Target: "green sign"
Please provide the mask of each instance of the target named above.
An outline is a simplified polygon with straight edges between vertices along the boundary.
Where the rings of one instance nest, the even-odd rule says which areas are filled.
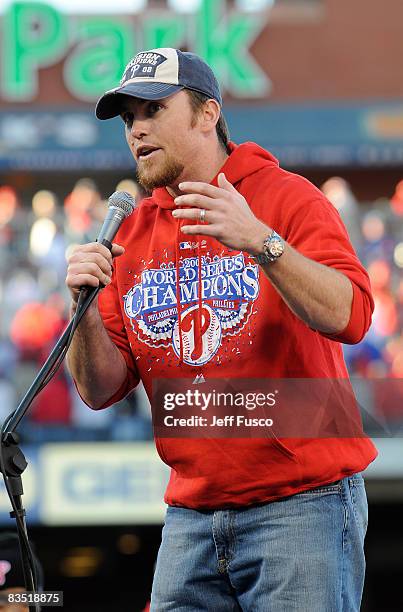
[[[219,79],[224,90],[238,97],[262,97],[270,92],[270,80],[250,54],[250,48],[265,25],[263,14],[233,11],[228,15],[226,9],[226,0],[203,0],[197,13],[190,15],[177,14],[172,11],[159,12],[148,11],[136,18],[84,17],[72,17],[60,12],[52,6],[43,2],[13,2],[3,15],[1,42],[1,93],[3,98],[15,101],[29,101],[35,98],[38,92],[38,76],[40,69],[55,64],[64,58],[64,83],[69,92],[78,100],[93,101],[106,90],[116,86],[127,63],[138,50],[162,47],[185,47],[200,54],[211,66]]]

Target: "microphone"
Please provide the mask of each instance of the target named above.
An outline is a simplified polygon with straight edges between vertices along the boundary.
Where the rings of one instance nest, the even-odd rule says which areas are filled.
[[[116,191],[108,198],[109,207],[98,237],[96,241],[104,245],[111,251],[112,249],[112,242],[125,218],[129,216],[134,211],[136,204],[134,197],[129,193],[122,191]],[[85,293],[89,296],[89,292],[95,296],[98,291],[105,286],[100,283],[98,287],[81,286],[77,306],[77,310],[79,310],[79,306],[84,298]],[[78,319],[77,323],[72,329],[68,343],[69,344],[76,327],[80,319]],[[86,306],[82,316],[88,307],[90,301]]]
[[[109,198],[109,208],[98,237],[96,241],[106,246],[110,251],[112,248],[112,242],[122,223],[134,210],[136,205],[134,197],[129,193],[122,191],[116,191]]]

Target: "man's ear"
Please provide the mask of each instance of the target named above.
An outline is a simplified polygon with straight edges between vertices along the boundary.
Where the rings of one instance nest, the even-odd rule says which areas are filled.
[[[221,111],[220,105],[218,103],[215,99],[210,99],[205,102],[201,111],[201,128],[203,132],[207,132],[215,130],[216,125],[219,119]]]

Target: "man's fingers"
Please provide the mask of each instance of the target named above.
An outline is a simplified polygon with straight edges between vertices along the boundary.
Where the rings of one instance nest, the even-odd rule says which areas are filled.
[[[78,251],[94,253],[98,253],[111,262],[112,258],[112,255],[108,248],[100,243],[96,242],[84,244],[82,245],[78,245],[74,247],[72,252],[73,254]]]
[[[84,273],[85,274],[90,274],[98,278],[102,281],[104,280],[104,277],[111,277],[112,273],[112,269],[107,262],[105,262],[108,267],[104,271],[96,262],[92,261],[80,261],[71,263],[68,267],[68,274],[72,275],[72,274],[76,275]]]
[[[113,243],[112,246],[112,250],[111,252],[113,257],[117,257],[121,255],[125,252],[125,248],[122,246],[116,243]]]
[[[110,276],[112,272],[112,262],[103,257],[100,253],[91,253],[83,251],[77,251],[69,257],[68,263],[70,267],[76,266],[80,264],[87,264],[92,267],[92,271],[94,270],[93,266],[98,266],[102,272]]]
[[[223,196],[221,188],[212,185],[207,183],[199,182],[183,182],[179,184],[179,188],[183,191],[189,193],[194,193],[203,195],[207,196],[211,198],[217,198]]]
[[[72,291],[76,292],[80,290],[84,286],[98,287],[101,281],[103,285],[109,284],[110,280],[105,277],[106,282],[102,282],[99,278],[94,276],[94,275],[82,273],[83,274],[75,274],[72,278],[69,274],[66,278],[66,283]]]
[[[66,280],[66,284],[72,296],[73,300],[76,300],[80,288],[84,286],[97,287],[101,284],[105,286],[111,283],[113,258],[124,254],[124,248],[116,243],[112,245],[112,253],[103,245],[95,242],[82,245],[76,246],[68,259],[68,264]]]
[[[195,208],[191,209],[185,208],[187,209],[175,209],[172,213],[173,216],[178,219],[189,219],[199,221],[203,221],[207,223],[215,223],[218,218],[217,213],[213,211],[200,208]],[[203,216],[202,211],[204,211],[204,219]]]
[[[95,264],[87,263],[85,264],[81,264],[69,266],[66,278],[66,283],[69,289],[79,289],[84,284],[88,284],[91,286],[98,286],[99,282],[106,286],[111,282],[111,274],[106,274]],[[84,275],[88,281],[88,279],[92,279],[91,282],[82,283]]]
[[[211,209],[216,208],[218,204],[216,199],[215,200],[210,197],[199,194],[187,194],[180,196],[176,197],[174,201],[176,206],[196,206],[200,208]]]
[[[228,180],[223,172],[222,172],[218,175],[218,179],[217,182],[219,187],[226,190],[226,191],[238,193],[234,186]]]
[[[203,235],[216,237],[218,239],[216,226],[207,225],[203,224],[204,225],[187,225],[182,227],[181,232],[188,235]]]

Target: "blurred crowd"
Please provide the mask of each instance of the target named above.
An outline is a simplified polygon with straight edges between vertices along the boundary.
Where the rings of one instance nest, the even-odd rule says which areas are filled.
[[[83,178],[78,181],[68,196],[61,202],[54,193],[44,190],[37,192],[29,203],[20,201],[19,193],[7,185],[0,188],[0,423],[17,406],[42,366],[67,324],[69,315],[69,294],[65,286],[66,258],[75,244],[93,241],[98,234],[107,210],[107,201],[103,200],[93,180]],[[152,437],[149,408],[144,392],[140,389],[111,409],[100,411],[95,415],[80,398],[63,363],[56,375],[35,400],[30,410],[18,428],[24,440],[29,442],[62,441],[123,440],[148,439]],[[139,196],[139,188],[132,180],[119,182],[115,189],[129,192],[135,197]]]
[[[356,394],[361,407],[365,428],[368,433],[388,437],[403,434],[403,180],[398,183],[391,198],[384,198],[368,203],[358,203],[348,183],[339,177],[334,177],[324,183],[321,189],[338,210],[346,226],[353,244],[358,255],[369,273],[375,305],[371,328],[362,342],[354,346],[344,345],[344,354]]]
[[[74,244],[92,241],[98,234],[107,206],[92,180],[83,178],[79,180],[63,202],[51,191],[38,191],[30,202],[22,202],[18,193],[8,185],[0,188],[0,423],[17,406],[66,325],[68,317],[69,296],[64,284],[66,269],[66,257]],[[403,426],[403,397],[401,380],[403,373],[403,180],[396,186],[393,198],[358,204],[349,185],[342,178],[334,177],[324,183],[322,190],[342,216],[354,246],[370,275],[375,301],[375,309],[372,326],[364,341],[355,346],[345,346],[345,356],[363,412],[368,432],[379,433],[380,428],[389,435]],[[128,440],[149,439],[152,435],[148,405],[143,389],[137,390],[113,408],[94,414],[80,399],[64,366],[37,398],[19,430],[27,442],[53,441]],[[138,197],[139,187],[129,179],[116,185],[116,190],[125,190]]]

